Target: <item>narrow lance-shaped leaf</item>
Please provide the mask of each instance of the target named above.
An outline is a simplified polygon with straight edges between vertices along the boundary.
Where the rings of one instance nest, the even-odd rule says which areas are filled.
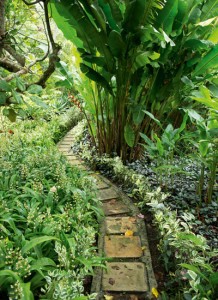
[[[42,237],[38,237],[31,239],[32,240],[25,242],[27,243],[23,246],[22,250],[22,254],[24,254],[29,251],[29,250],[42,243],[48,241],[54,240],[58,240],[59,239],[53,236],[40,236]]]
[[[197,65],[193,73],[193,76],[201,75],[209,71],[209,69],[217,68],[218,64],[218,45],[215,45],[202,59]]]

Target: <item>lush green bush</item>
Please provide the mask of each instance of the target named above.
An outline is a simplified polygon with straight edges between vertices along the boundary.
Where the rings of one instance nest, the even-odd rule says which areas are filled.
[[[83,296],[83,280],[86,275],[92,273],[93,266],[100,264],[100,260],[96,257],[95,238],[97,227],[97,218],[101,213],[95,195],[95,191],[92,186],[93,182],[83,173],[77,169],[70,167],[65,158],[58,151],[54,143],[54,138],[60,137],[61,133],[59,122],[61,117],[56,117],[49,122],[30,120],[4,127],[5,133],[1,133],[0,156],[0,221],[1,225],[0,248],[0,293],[2,299],[6,294],[11,299],[75,299],[87,299]]]

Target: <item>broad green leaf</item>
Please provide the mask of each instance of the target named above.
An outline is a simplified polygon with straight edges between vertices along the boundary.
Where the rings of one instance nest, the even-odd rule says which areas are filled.
[[[42,237],[37,237],[30,240],[31,241],[26,241],[26,242],[22,249],[22,254],[24,254],[36,246],[43,243],[44,242],[55,240],[57,240],[59,239],[53,236],[40,236]]]
[[[135,134],[133,129],[131,125],[127,124],[124,129],[124,134],[125,140],[128,145],[128,146],[132,147],[134,146],[135,138]]]
[[[125,43],[124,43],[120,34],[120,33],[114,30],[112,31],[111,31],[109,35],[108,42],[110,49],[112,53],[115,57],[121,57],[124,53],[125,47]]]
[[[156,19],[157,24],[155,25],[159,28],[162,28],[167,34],[171,34],[174,21],[174,20],[178,12],[178,0],[168,0],[165,5],[163,9],[158,13],[158,17]]]
[[[111,2],[113,1],[106,1],[110,3],[105,3],[107,2],[103,0],[99,0],[98,2],[100,7],[103,12],[104,16],[104,19],[108,21],[107,22],[109,26],[112,30],[116,30],[120,31],[119,26],[118,26],[122,18],[122,16],[119,17],[119,9],[118,5],[113,0],[114,4],[112,6]],[[118,19],[117,22],[113,15],[113,9],[114,7],[116,11],[115,14],[117,16],[114,16],[119,18]],[[117,23],[118,20],[118,24]]]
[[[203,4],[202,11],[201,19],[204,20],[212,17],[217,16],[218,4],[218,0],[211,0],[207,1]]]
[[[106,79],[99,73],[94,70],[85,64],[81,63],[80,66],[81,71],[86,74],[86,76],[97,83],[101,86],[105,88],[107,90],[112,94],[113,94],[112,90]]]
[[[20,77],[16,77],[16,84],[19,90],[22,91],[22,92],[26,90],[26,87],[24,82]]]
[[[30,85],[30,86],[27,90],[28,93],[33,94],[40,94],[42,92],[43,88],[39,85],[33,84],[34,85]]]
[[[187,48],[189,48],[193,50],[197,50],[200,51],[206,49],[204,50],[208,50],[209,48],[213,46],[213,43],[209,41],[205,40],[194,39],[190,39],[188,40],[184,43],[184,47]]]
[[[126,9],[124,17],[123,26],[127,32],[134,32],[136,28],[137,27],[138,27],[142,20],[145,12],[146,2],[147,1],[141,0],[136,0],[134,1],[129,1],[127,5],[126,4]],[[151,2],[150,0],[147,2]]]
[[[7,91],[5,92],[10,92],[12,89],[9,83],[8,83],[4,80],[0,80],[0,90]]]
[[[192,8],[195,0],[188,0],[190,1],[184,0],[179,0],[178,3],[178,12],[175,18],[173,26],[173,30],[182,30],[183,26],[187,23],[189,14],[190,13],[190,9]]]
[[[49,2],[50,4],[49,6],[52,17],[60,30],[62,31],[66,39],[70,40],[74,44],[78,47],[83,47],[83,43],[82,42],[77,36],[76,30],[75,30],[74,26],[75,22],[72,18],[69,7],[70,7],[70,3],[69,1],[67,6],[67,4],[64,5],[54,0],[53,0]]]
[[[142,109],[142,106],[136,106],[133,112],[133,121],[135,125],[138,125],[143,121],[145,113],[144,112]]]
[[[115,19],[116,24],[120,24],[122,22],[123,18],[122,9],[121,11],[120,3],[118,1],[114,0],[110,0],[109,2],[108,0],[109,7],[110,5],[111,13],[112,14],[114,21]]]
[[[12,94],[17,104],[21,104],[23,101],[22,96],[13,89],[12,92]]]
[[[210,69],[217,68],[218,64],[218,45],[215,45],[202,59],[197,65],[193,73],[193,76],[201,75],[205,73],[209,72]]]

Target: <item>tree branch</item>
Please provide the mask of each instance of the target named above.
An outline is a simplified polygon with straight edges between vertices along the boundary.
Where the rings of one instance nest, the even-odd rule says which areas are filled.
[[[25,57],[16,52],[16,50],[9,45],[10,44],[4,43],[3,48],[18,62],[23,68],[25,65]]]
[[[1,54],[3,45],[3,41],[5,37],[5,4],[6,0],[0,0],[0,56]]]
[[[27,0],[22,0],[25,4],[29,6],[32,5],[42,2],[46,1],[44,0],[38,0],[31,2],[25,1]]]
[[[55,70],[56,66],[56,64],[60,59],[58,55],[61,48],[61,46],[55,43],[53,37],[51,29],[50,24],[48,9],[48,4],[49,0],[45,0],[44,5],[45,18],[46,28],[49,40],[50,43],[52,48],[52,52],[49,57],[49,64],[47,68],[41,77],[41,78],[35,83],[44,87],[45,85],[45,83]]]
[[[0,59],[0,67],[1,67],[11,72],[17,72],[21,70],[21,66],[11,61],[6,58],[2,58],[4,59]]]

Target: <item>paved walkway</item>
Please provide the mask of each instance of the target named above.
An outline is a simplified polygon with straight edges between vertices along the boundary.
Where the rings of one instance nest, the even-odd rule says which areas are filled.
[[[71,150],[71,146],[74,140],[73,135],[73,129],[67,133],[67,134],[58,144],[59,149],[68,159],[71,165],[88,171],[90,176],[92,176],[96,179],[98,191],[97,197],[102,203],[105,217],[100,225],[100,229],[98,243],[98,254],[108,258],[107,265],[107,270],[100,268],[96,269],[92,284],[92,292],[98,293],[97,300],[131,300],[154,299],[152,296],[152,288],[156,288],[156,282],[152,267],[150,253],[144,221],[141,216],[137,208],[126,195],[107,179],[99,174],[95,173],[88,169],[84,162],[79,158],[75,156]]]

